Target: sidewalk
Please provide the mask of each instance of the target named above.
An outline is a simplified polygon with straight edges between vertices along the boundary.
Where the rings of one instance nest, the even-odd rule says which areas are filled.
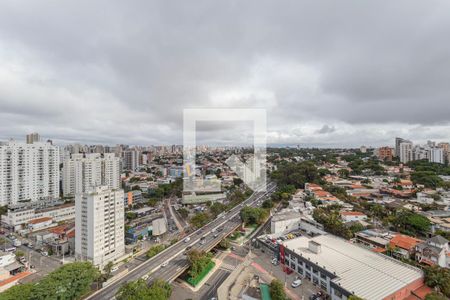
[[[253,252],[244,258],[233,253],[228,254],[228,256],[241,262],[239,265],[230,275],[219,288],[217,291],[219,300],[236,300],[241,299],[243,293],[248,286],[248,284],[255,275],[260,276],[260,281],[269,284],[274,278],[286,283],[285,292],[290,299],[297,300],[308,299],[308,296],[316,292],[316,288],[308,281],[303,281],[302,287],[296,288],[291,288],[290,284],[294,279],[296,274],[286,275],[279,266],[272,266],[269,258]]]

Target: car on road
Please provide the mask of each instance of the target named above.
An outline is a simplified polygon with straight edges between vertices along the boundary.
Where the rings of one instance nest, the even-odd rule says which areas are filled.
[[[188,248],[187,246],[185,250],[188,251],[192,248],[192,246],[188,246]]]
[[[168,261],[164,262],[162,265],[161,263],[161,267],[166,267],[168,265]]]
[[[190,237],[186,237],[184,240],[185,243],[188,243],[190,241]]]
[[[41,251],[41,255],[46,256],[48,256],[48,252],[46,251]]]
[[[291,285],[294,289],[295,288],[299,287],[302,283],[301,279],[297,279],[293,281]]]
[[[213,237],[216,238],[220,235],[218,233],[214,233]]]
[[[142,277],[143,280],[147,280],[149,278],[149,274],[147,274]]]
[[[277,258],[273,258],[271,261],[272,264],[274,265],[278,265],[279,263]]]

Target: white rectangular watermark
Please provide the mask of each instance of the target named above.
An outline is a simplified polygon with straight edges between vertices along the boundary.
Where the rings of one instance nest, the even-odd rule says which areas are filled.
[[[249,121],[253,122],[253,146],[254,152],[251,158],[244,163],[235,155],[230,156],[225,162],[243,181],[246,185],[254,191],[266,191],[266,109],[223,109],[220,108],[216,109],[185,109],[183,116],[183,145],[184,167],[184,192],[221,192],[221,184],[220,179],[210,180],[206,180],[196,175],[196,131],[197,121],[225,121]]]

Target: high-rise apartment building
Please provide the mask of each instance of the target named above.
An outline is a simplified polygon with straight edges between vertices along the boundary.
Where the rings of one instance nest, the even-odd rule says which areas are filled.
[[[140,152],[137,150],[127,150],[123,152],[123,157],[124,169],[127,170],[136,171],[139,165],[140,156]]]
[[[449,162],[450,146],[450,144],[445,142],[443,142],[438,144],[438,147],[443,149],[444,153],[444,160],[447,162]]]
[[[73,196],[77,194],[85,192],[96,186],[105,185],[113,189],[120,189],[120,159],[116,157],[113,153],[106,153],[102,155],[98,153],[93,153],[91,154],[73,154],[65,159],[63,165],[63,192],[64,196]]]
[[[396,157],[400,157],[400,145],[401,143],[406,141],[406,140],[402,138],[396,137],[395,140],[395,155]]]
[[[124,195],[124,191],[120,189],[111,189],[106,186],[98,186],[82,194],[77,194],[75,202],[75,230],[76,234],[75,241],[75,258],[78,260],[89,261],[102,269],[108,262],[117,260],[125,254],[124,233],[124,207],[123,203]]]
[[[400,152],[399,153],[400,162],[405,163],[407,163],[413,160],[413,143],[408,141],[403,141],[405,142],[400,143],[399,148]]]
[[[444,150],[443,148],[433,147],[428,151],[430,152],[429,161],[435,163],[444,164],[445,162]]]
[[[32,144],[36,142],[40,142],[40,135],[37,133],[30,133],[32,134],[27,134],[26,137],[26,143],[28,144]]]
[[[48,143],[33,142],[29,144],[13,142],[9,142],[4,144],[0,145],[0,205],[16,204],[23,201],[39,201],[40,199],[59,198],[59,148]]]
[[[377,149],[377,155],[380,160],[384,160],[391,161],[393,157],[394,153],[392,152],[394,152],[392,148],[387,146],[385,147],[381,147]]]

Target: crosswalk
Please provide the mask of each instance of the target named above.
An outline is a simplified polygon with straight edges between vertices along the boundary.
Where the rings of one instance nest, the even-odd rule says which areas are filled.
[[[233,265],[225,262],[223,262],[220,266],[219,268],[225,270],[230,271],[234,271],[236,268],[237,267]]]

